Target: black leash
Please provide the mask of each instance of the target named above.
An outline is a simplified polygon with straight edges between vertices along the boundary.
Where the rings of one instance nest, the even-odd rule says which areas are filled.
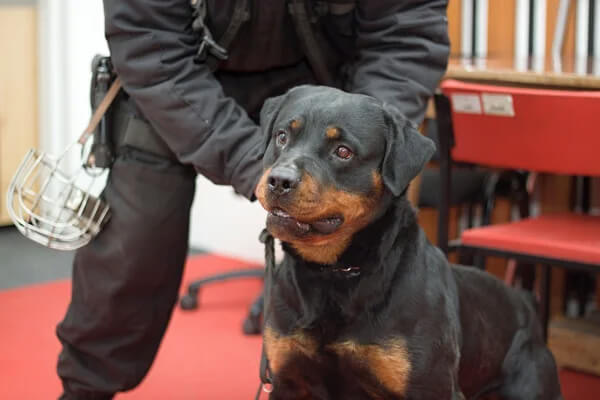
[[[271,275],[275,267],[275,259],[274,238],[265,228],[261,233],[259,237],[260,242],[265,245],[265,268],[264,293],[264,305],[268,304],[268,299],[270,298],[271,282]],[[255,396],[255,400],[260,400],[261,390],[269,394],[272,390],[272,384],[271,373],[263,342],[261,354],[260,371],[260,377],[261,383]],[[263,321],[265,321],[265,308],[263,305]]]

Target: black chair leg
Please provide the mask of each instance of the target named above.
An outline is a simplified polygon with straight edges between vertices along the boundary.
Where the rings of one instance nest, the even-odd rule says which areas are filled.
[[[476,255],[474,258],[474,264],[476,268],[482,271],[485,271],[486,269],[486,257],[485,257],[481,255]]]
[[[180,298],[180,307],[185,310],[192,310],[198,308],[198,298],[200,290],[202,287],[210,283],[242,278],[264,278],[264,268],[252,269],[242,270],[219,274],[195,281],[188,286],[188,293]]]
[[[440,158],[440,199],[438,211],[438,230],[437,245],[445,255],[449,249],[448,243],[449,239],[448,235],[451,183],[451,172],[452,164],[450,151],[452,146],[453,137],[451,117],[450,100],[441,93],[437,93],[434,97],[437,121]]]
[[[585,272],[578,273],[577,292],[578,311],[578,315],[581,319],[586,315],[586,311],[590,293],[593,293],[594,290],[592,286],[591,287],[592,280],[589,273]]]
[[[522,288],[527,291],[534,292],[535,286],[535,268],[536,268],[534,264],[526,263],[521,263],[517,262],[516,273],[515,271],[516,280],[520,282]]]
[[[512,202],[518,206],[520,218],[523,219],[530,217],[530,195],[527,189],[527,185],[528,173],[512,172],[510,174],[512,190],[511,194]],[[533,292],[535,283],[535,265],[531,263],[517,262],[516,270],[515,274],[518,280],[520,280],[522,288]]]
[[[491,219],[495,203],[497,187],[500,180],[501,174],[496,172],[490,174],[486,180],[484,187],[484,192],[482,202],[482,218],[481,225],[486,226],[491,224]]]
[[[491,224],[491,218],[495,203],[495,195],[497,190],[497,186],[501,176],[499,172],[495,172],[490,174],[485,183],[484,188],[484,192],[482,202],[482,215],[481,226],[486,226]],[[487,258],[480,254],[474,253],[473,260],[473,265],[480,270],[485,271]]]
[[[243,332],[248,335],[256,335],[262,333],[262,320],[264,305],[264,290],[254,302],[251,306],[248,314],[243,324]]]
[[[550,317],[550,309],[551,275],[551,267],[548,265],[542,265],[541,269],[540,284],[540,318],[542,326],[544,340],[547,341],[548,337],[548,329]]]

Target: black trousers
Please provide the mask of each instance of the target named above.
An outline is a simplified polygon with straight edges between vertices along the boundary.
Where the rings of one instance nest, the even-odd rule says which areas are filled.
[[[95,239],[76,253],[73,268],[72,298],[64,320],[57,326],[57,334],[63,346],[58,360],[57,371],[63,383],[64,393],[61,399],[111,399],[114,393],[134,388],[145,376],[154,358],[176,303],[188,247],[189,223],[190,210],[195,190],[195,173],[192,168],[132,149],[123,149],[112,168],[104,195],[111,207],[112,219]]]

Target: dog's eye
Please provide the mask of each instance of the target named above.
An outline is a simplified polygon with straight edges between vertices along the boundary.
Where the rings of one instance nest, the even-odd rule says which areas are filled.
[[[340,146],[336,149],[335,153],[339,158],[346,159],[350,159],[353,155],[353,153],[348,147],[344,146]]]
[[[276,136],[276,140],[278,145],[282,146],[286,144],[288,139],[287,137],[287,133],[285,131],[281,130],[277,132]]]

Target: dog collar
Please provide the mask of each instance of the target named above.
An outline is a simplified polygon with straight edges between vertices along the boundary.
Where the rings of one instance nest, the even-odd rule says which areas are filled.
[[[354,266],[335,266],[333,267],[321,267],[321,272],[328,272],[339,276],[345,278],[352,278],[360,276],[361,271],[360,267]]]

